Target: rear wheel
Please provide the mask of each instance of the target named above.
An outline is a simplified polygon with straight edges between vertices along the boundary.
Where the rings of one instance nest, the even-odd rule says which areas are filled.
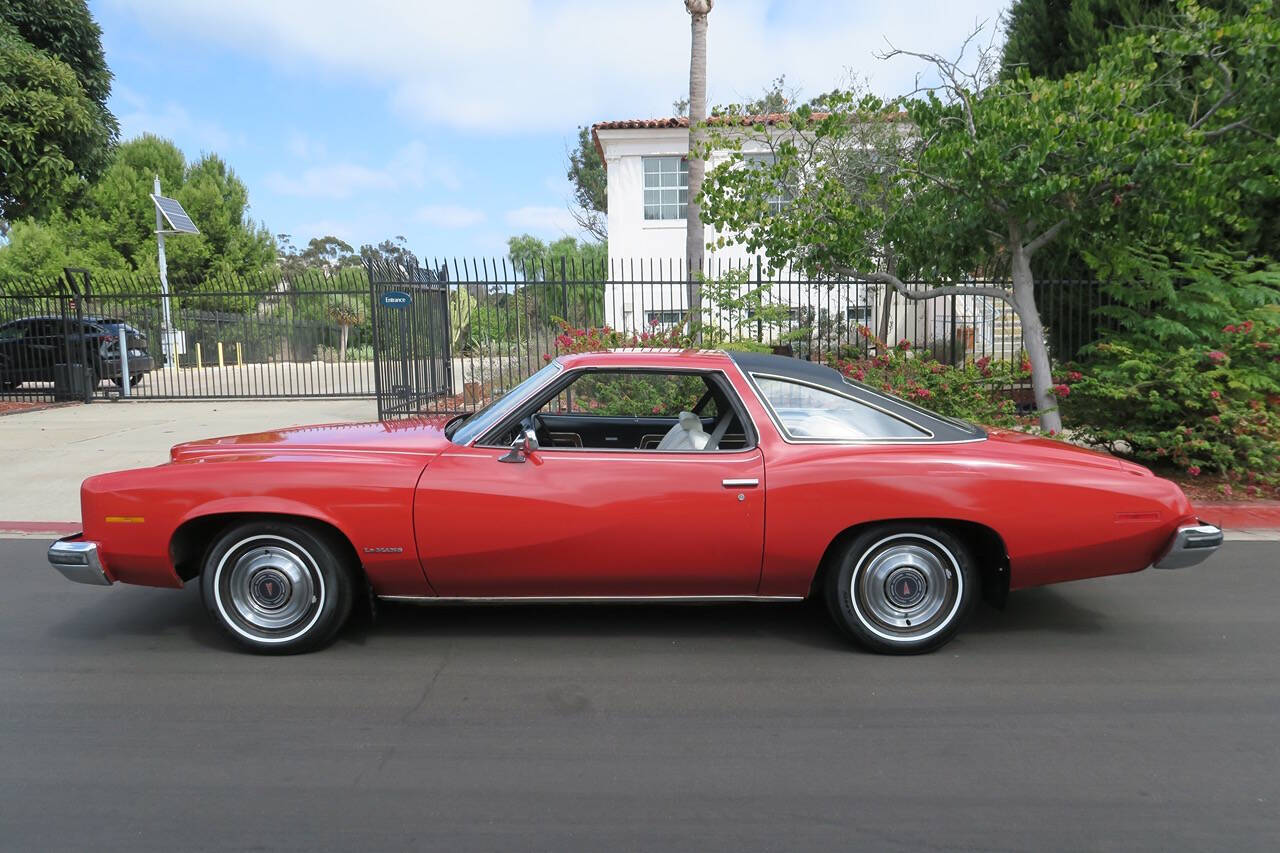
[[[835,557],[836,562],[826,574],[826,599],[834,621],[847,635],[869,650],[892,654],[910,654],[932,651],[952,639],[971,609],[977,586],[977,574],[969,551],[955,536],[938,527],[921,524],[890,524],[868,529],[847,544]]]
[[[241,647],[262,654],[291,654],[318,649],[330,643],[350,615],[353,593],[352,568],[343,557],[343,548],[333,535],[308,525],[275,520],[243,523],[225,531],[210,547],[202,567],[201,586],[203,602],[214,621]]]
[[[145,374],[136,374],[130,376],[129,381],[130,387],[135,387],[140,384]],[[123,387],[124,381],[122,376],[116,376],[118,377],[113,377],[111,381],[118,387]]]

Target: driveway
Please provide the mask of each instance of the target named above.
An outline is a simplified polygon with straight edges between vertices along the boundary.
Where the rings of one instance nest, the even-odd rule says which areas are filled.
[[[44,542],[0,540],[0,847],[8,849],[127,851],[191,849],[686,850],[1273,850],[1280,835],[1280,635],[1274,614],[1280,542],[1230,542],[1203,567],[1177,572],[1152,571],[1013,594],[1005,612],[982,609],[967,630],[941,652],[924,657],[874,657],[847,648],[815,605],[384,608],[377,626],[354,625],[325,653],[267,659],[232,652],[204,616],[197,592],[70,585],[44,565]]]
[[[0,469],[4,474],[0,497],[0,521],[65,522],[79,520],[79,485],[85,477],[108,471],[160,464],[168,460],[168,450],[173,444],[196,439],[307,424],[374,420],[377,416],[374,400],[264,400],[256,401],[108,402],[68,405],[0,417]]]

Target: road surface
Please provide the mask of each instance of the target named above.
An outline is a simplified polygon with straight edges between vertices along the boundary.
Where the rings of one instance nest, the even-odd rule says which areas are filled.
[[[1152,572],[1016,593],[1003,613],[984,607],[957,640],[937,654],[911,658],[875,657],[846,648],[817,607],[806,605],[384,608],[376,626],[354,625],[325,653],[268,659],[233,652],[204,617],[197,592],[73,586],[45,566],[43,541],[0,541],[0,847],[13,850],[382,849],[605,851],[668,850],[1275,850],[1280,839],[1280,542],[1229,542],[1210,564],[1179,572]]]

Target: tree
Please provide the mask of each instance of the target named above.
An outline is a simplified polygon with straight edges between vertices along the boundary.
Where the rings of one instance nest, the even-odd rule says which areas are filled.
[[[219,156],[208,153],[190,165],[172,142],[146,135],[116,147],[110,164],[98,180],[86,190],[73,210],[56,209],[43,219],[23,219],[15,223],[8,245],[0,250],[0,276],[28,278],[55,274],[64,266],[83,266],[94,271],[127,271],[156,272],[155,215],[150,196],[155,175],[160,176],[165,194],[176,197],[191,215],[201,233],[173,239],[166,244],[169,273],[175,293],[200,288],[214,276],[258,272],[270,267],[276,250],[269,232],[249,219],[247,188]]]
[[[1256,55],[1278,41],[1275,19],[1263,10],[1238,27],[1223,27],[1215,17],[1191,6],[1179,29],[1124,39],[1087,70],[1055,80],[1032,78],[1023,68],[1012,78],[997,79],[991,50],[981,51],[973,71],[939,55],[893,50],[887,56],[911,56],[928,63],[941,82],[899,102],[908,120],[899,135],[867,157],[866,130],[893,118],[879,101],[850,94],[827,99],[833,111],[820,117],[803,108],[775,145],[778,161],[771,169],[744,169],[740,152],[710,177],[705,202],[709,221],[741,238],[751,251],[765,250],[773,264],[793,260],[813,271],[850,274],[889,285],[910,300],[955,294],[992,297],[1008,303],[1020,318],[1043,428],[1061,430],[1043,325],[1036,302],[1032,259],[1046,246],[1068,237],[1087,238],[1102,248],[1157,230],[1200,240],[1234,216],[1234,199],[1204,192],[1215,184],[1212,139],[1245,127],[1245,113],[1274,111],[1264,93],[1246,94],[1235,89],[1236,71],[1256,64]],[[1149,108],[1153,88],[1164,84],[1162,64],[1153,55],[1174,66],[1201,68],[1204,108],[1188,118]],[[796,199],[777,215],[760,217],[764,200],[776,194],[779,178],[798,176]],[[896,274],[878,269],[889,251],[904,271],[940,284],[923,290],[906,286]],[[1009,270],[1010,283],[960,287],[942,282],[979,275],[989,278],[1000,268]],[[888,204],[867,203],[876,196],[890,199]]]
[[[1162,0],[1016,0],[1009,9],[1005,28],[1007,37],[1003,51],[1002,69],[1005,76],[1013,76],[1019,68],[1025,68],[1031,76],[1059,79],[1067,74],[1083,70],[1098,60],[1103,48],[1135,33],[1135,29],[1177,25],[1178,4]],[[1230,14],[1244,14],[1251,0],[1200,0],[1200,5]]]
[[[528,234],[508,238],[508,256],[516,272],[527,281],[558,280],[562,264],[568,279],[594,279],[603,276],[608,257],[607,244],[587,243],[568,236],[548,243]]]
[[[576,147],[567,150],[568,166],[566,175],[573,187],[573,203],[569,208],[578,227],[602,243],[607,240],[607,178],[605,165],[594,143],[589,128],[579,127]]]
[[[1193,124],[1215,103],[1206,96],[1206,87],[1213,87],[1226,99],[1221,107],[1234,105],[1237,112],[1249,115],[1250,133],[1218,133],[1207,139],[1218,163],[1216,187],[1206,187],[1207,193],[1240,197],[1239,218],[1221,237],[1227,249],[1275,256],[1280,245],[1280,182],[1263,177],[1276,174],[1275,84],[1280,72],[1280,50],[1266,39],[1266,19],[1274,21],[1279,13],[1271,0],[1200,0],[1194,5],[1156,0],[1019,0],[1011,8],[1002,63],[1003,76],[1012,77],[1021,67],[1032,75],[1057,79],[1090,66],[1126,37],[1149,38],[1152,51],[1134,55],[1135,73],[1158,82],[1146,90],[1146,108],[1168,112]],[[1042,267],[1055,267],[1070,278],[1090,274],[1073,246],[1066,244],[1048,249],[1054,257],[1042,260]],[[1232,49],[1231,81],[1224,80],[1215,52]],[[1222,28],[1216,47],[1203,38]],[[1155,61],[1158,72],[1138,67]],[[1177,254],[1175,247],[1161,245],[1160,250]],[[1197,44],[1177,44],[1180,38],[1189,38]]]
[[[339,297],[328,302],[325,309],[326,317],[340,328],[339,362],[345,362],[350,327],[361,325],[365,319],[361,306],[349,298],[345,297]]]
[[[683,0],[691,19],[691,52],[690,56],[688,192],[686,228],[686,259],[688,263],[688,299],[690,311],[697,313],[700,293],[697,277],[701,272],[705,248],[705,230],[700,207],[700,198],[705,169],[705,160],[700,152],[701,128],[707,118],[706,91],[706,41],[708,16],[714,4],[714,0]]]
[[[119,126],[106,106],[111,80],[101,49],[101,32],[82,0],[1,0],[0,5],[0,233],[7,232],[9,223],[22,216],[45,215],[86,187],[106,166]]]
[[[410,271],[419,268],[419,260],[415,253],[408,248],[406,238],[400,234],[391,239],[386,239],[377,245],[363,244],[360,250],[360,260],[364,263],[377,263],[399,270],[406,274]]]

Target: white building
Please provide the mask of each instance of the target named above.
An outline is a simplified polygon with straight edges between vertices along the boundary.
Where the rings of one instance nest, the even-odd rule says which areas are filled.
[[[689,137],[687,117],[603,121],[592,126],[592,136],[606,168],[610,279],[606,294],[606,318],[614,328],[635,331],[678,323],[687,307],[682,260],[685,256]],[[958,340],[959,353],[1001,353],[1018,351],[1020,330],[1006,304],[983,297],[910,301],[878,284],[809,282],[801,276],[772,276],[767,260],[752,257],[741,244],[732,243],[706,256],[709,276],[737,267],[761,268],[764,280],[773,280],[768,298],[788,307],[795,325],[811,325],[818,336],[835,321],[843,321],[842,341],[856,325],[865,325],[895,341],[907,337],[914,345],[952,348],[951,339]],[[748,134],[742,139],[742,152],[747,159],[772,157],[766,142]],[[789,118],[787,114],[751,117],[751,123],[771,126]],[[755,328],[750,336],[774,341],[782,329]],[[728,161],[728,153],[714,154],[706,163],[707,172]],[[889,300],[887,330],[882,324],[885,298]],[[713,243],[718,235],[707,225],[706,241]],[[831,342],[815,339],[810,344],[819,347]]]
[[[679,321],[687,305],[682,260],[685,256],[688,191],[687,155],[690,147],[687,117],[600,122],[593,126],[592,135],[606,168],[610,277],[613,282],[606,295],[606,315],[615,328],[640,331],[656,323],[663,327]],[[879,289],[862,284],[826,284],[795,281],[785,275],[771,286],[769,299],[788,305],[796,313],[839,315],[848,323],[866,323],[874,314],[872,294]],[[754,280],[758,268],[765,280],[774,279],[766,259],[749,255],[744,246],[733,243],[706,256],[706,270],[710,276],[745,266],[751,269]],[[742,151],[747,158],[772,156],[761,140],[744,139]],[[710,157],[705,168],[709,171],[728,159],[728,154]],[[787,117],[779,115],[760,117],[767,126]],[[710,243],[718,237],[714,229],[707,225],[706,240]]]

